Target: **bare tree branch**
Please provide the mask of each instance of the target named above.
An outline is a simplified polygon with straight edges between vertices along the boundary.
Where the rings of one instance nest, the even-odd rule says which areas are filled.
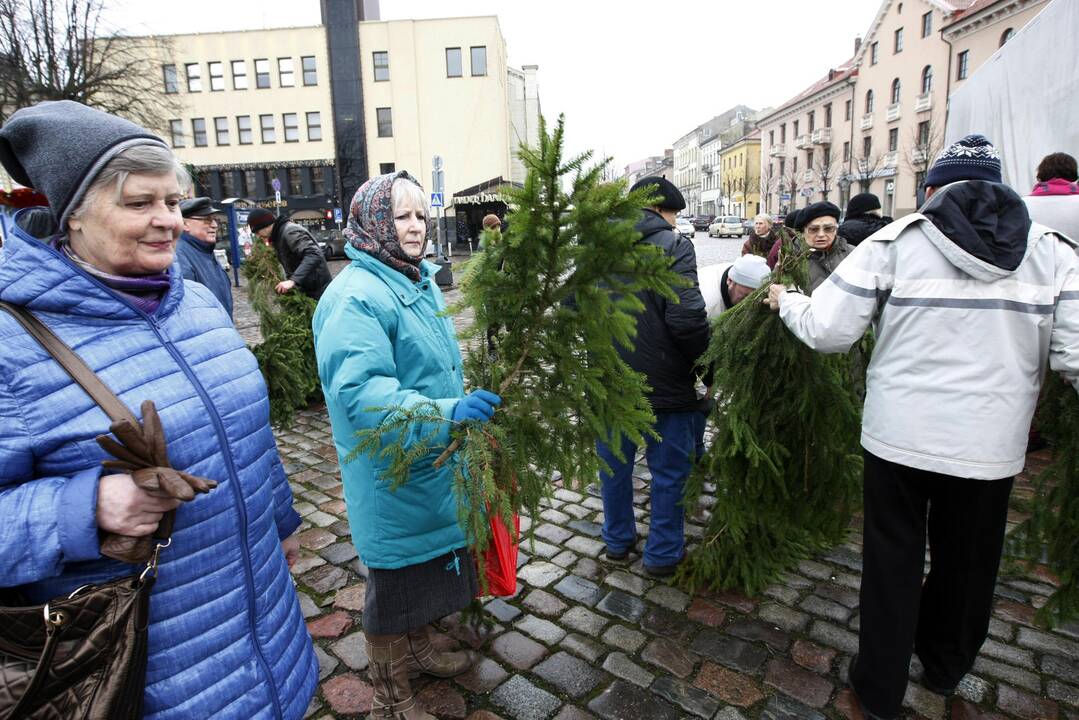
[[[123,37],[101,31],[104,0],[58,0],[0,0],[0,123],[16,110],[46,100],[70,99],[125,117],[151,130],[164,132],[169,118],[179,116],[179,98],[160,93],[161,65],[171,62],[171,49],[167,40],[149,37]]]

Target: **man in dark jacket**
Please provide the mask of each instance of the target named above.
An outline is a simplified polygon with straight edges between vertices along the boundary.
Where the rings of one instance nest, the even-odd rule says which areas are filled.
[[[257,208],[248,215],[248,225],[255,234],[272,245],[284,270],[286,279],[278,284],[275,289],[281,295],[297,287],[309,297],[318,300],[332,279],[323,254],[311,234],[302,226],[290,222],[286,216],[276,217],[269,211],[263,208]]]
[[[699,417],[695,365],[709,343],[709,330],[704,303],[697,281],[695,250],[691,241],[683,239],[673,228],[677,213],[687,207],[682,195],[672,183],[659,177],[643,177],[632,189],[648,186],[659,199],[656,206],[645,209],[637,226],[643,241],[660,247],[671,259],[673,269],[690,283],[678,291],[679,301],[674,303],[650,291],[638,295],[646,307],[637,317],[635,346],[619,352],[633,369],[644,374],[651,389],[649,400],[657,419],[653,428],[660,438],[647,437],[646,458],[652,477],[650,531],[644,550],[644,569],[654,576],[672,575],[684,555],[684,510],[681,504],[684,482],[690,470],[695,447],[694,427]],[[624,560],[636,543],[632,473],[637,446],[623,437],[620,459],[611,448],[601,443],[597,450],[611,472],[600,474],[604,512],[603,537],[609,559]]]
[[[860,193],[851,198],[847,204],[846,218],[839,228],[839,234],[852,246],[857,246],[861,241],[892,222],[892,218],[881,215],[881,204],[879,198],[871,193]]]
[[[233,311],[233,300],[228,275],[215,258],[214,251],[216,240],[217,225],[211,200],[207,196],[180,201],[180,209],[184,219],[184,228],[176,247],[176,260],[180,265],[182,277],[202,284],[210,290],[222,305],[231,319]]]

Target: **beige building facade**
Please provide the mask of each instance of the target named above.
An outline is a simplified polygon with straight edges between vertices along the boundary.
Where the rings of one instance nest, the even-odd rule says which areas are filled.
[[[844,207],[851,194],[870,191],[880,197],[883,213],[896,218],[916,210],[924,199],[923,178],[936,155],[942,151],[949,93],[1046,5],[1046,0],[883,0],[863,40],[857,43],[854,56],[762,120],[762,205],[768,212],[785,212],[825,198]]]

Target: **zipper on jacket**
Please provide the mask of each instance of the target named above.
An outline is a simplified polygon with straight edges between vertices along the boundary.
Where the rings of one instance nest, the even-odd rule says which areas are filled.
[[[234,496],[240,516],[240,528],[245,542],[240,551],[247,588],[248,621],[257,660],[269,682],[269,694],[273,704],[274,715],[280,720],[284,718],[272,672],[260,646],[255,622],[256,610],[254,599],[254,583],[250,557],[247,550],[247,545],[249,525],[239,479],[229,448],[227,434],[220,416],[213,405],[205,388],[195,375],[193,371],[171,341],[165,335],[156,317],[142,313],[147,319],[155,334],[178,364],[201,398],[213,423],[219,440],[222,444],[222,455],[229,473]]]

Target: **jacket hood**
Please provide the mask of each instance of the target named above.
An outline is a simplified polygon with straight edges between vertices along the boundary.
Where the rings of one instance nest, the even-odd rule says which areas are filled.
[[[642,236],[647,237],[658,232],[665,231],[669,231],[674,232],[673,227],[657,213],[651,210],[647,209],[642,211],[643,215],[641,219],[634,228],[643,234]]]
[[[104,320],[131,320],[143,317],[141,312],[102,283],[67,259],[63,254],[16,226],[8,235],[3,246],[3,259],[0,263],[0,300],[38,311],[67,314]],[[179,305],[184,293],[184,283],[179,280],[181,275],[175,259],[169,273],[174,280],[154,315],[163,316],[171,312]]]
[[[1036,197],[1045,196],[1073,195],[1079,195],[1079,183],[1060,178],[1053,178],[1047,181],[1037,183],[1032,190],[1031,195]]]
[[[969,274],[982,279],[995,279],[1012,273],[1017,269],[1026,255],[1031,221],[1025,204],[1015,192],[1004,184],[976,180],[956,182],[940,188],[924,205],[921,212],[939,232],[945,242],[935,233],[928,234],[940,251],[955,265]]]

